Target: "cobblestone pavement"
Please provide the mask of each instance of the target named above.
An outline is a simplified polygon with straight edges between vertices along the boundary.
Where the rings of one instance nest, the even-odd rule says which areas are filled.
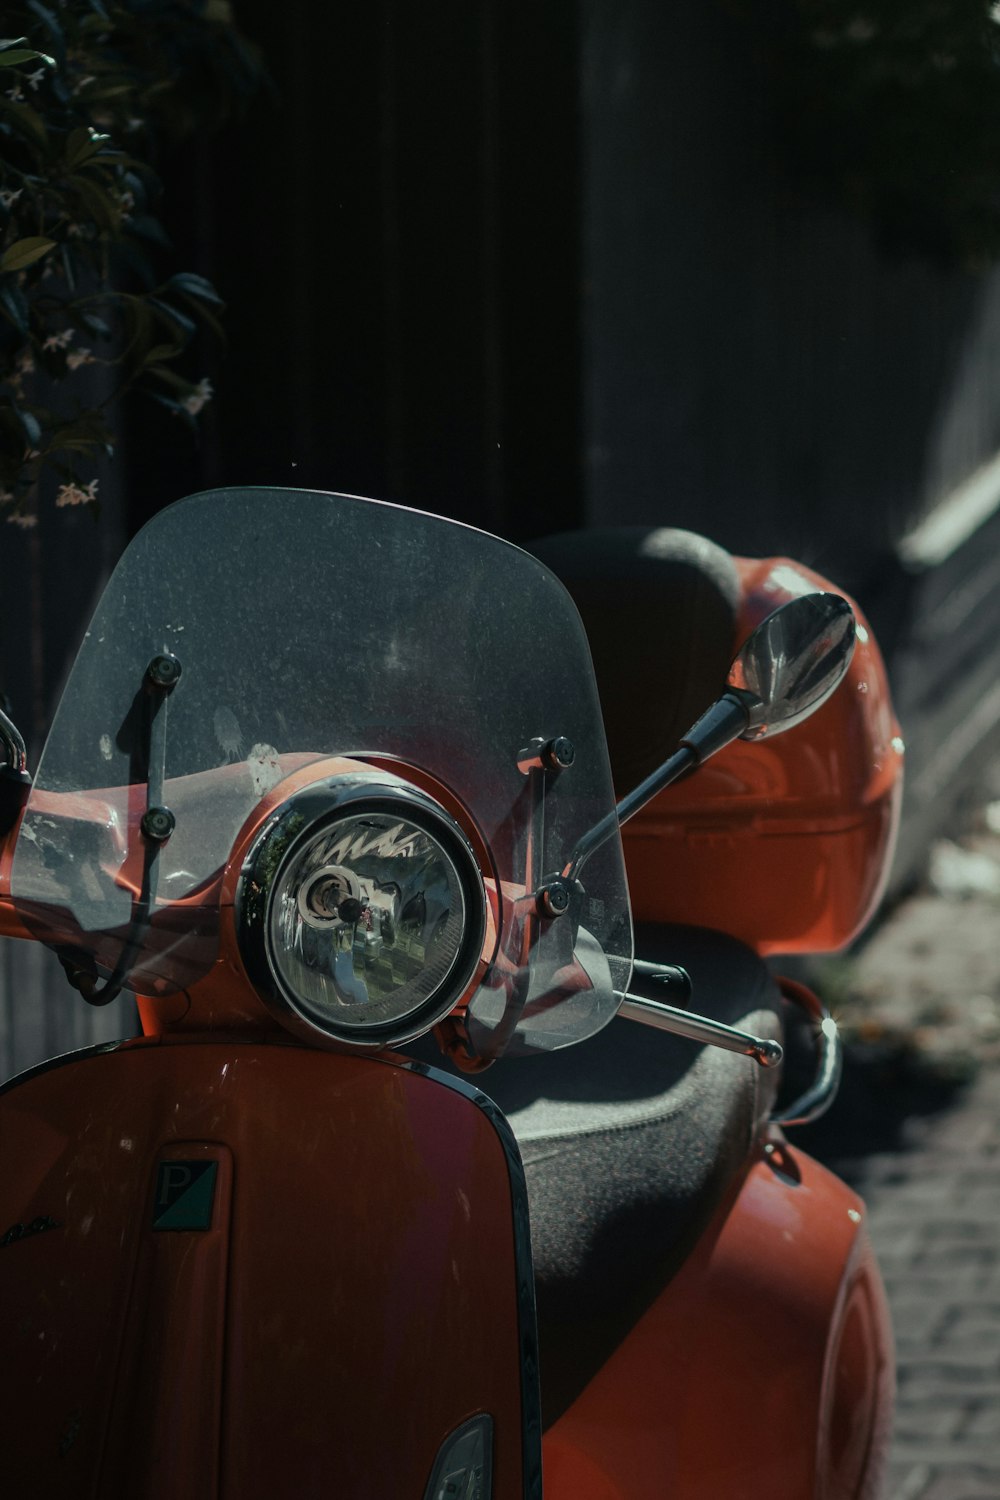
[[[813,1140],[801,1142],[851,1182],[869,1206],[869,1227],[887,1287],[897,1344],[897,1416],[885,1500],[1000,1500],[1000,762],[954,841],[943,840],[931,850],[928,879],[922,889],[895,907],[841,972],[842,992],[831,996],[850,1046],[841,1096]]]
[[[1000,1065],[990,1065],[939,1114],[905,1122],[898,1150],[850,1160],[839,1168],[868,1202],[870,1229],[886,1283],[897,1341],[898,1385],[896,1429],[885,1500],[1000,1500]]]

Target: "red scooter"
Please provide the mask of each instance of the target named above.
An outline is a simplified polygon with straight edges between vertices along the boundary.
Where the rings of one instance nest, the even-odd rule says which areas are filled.
[[[539,1500],[580,1500],[875,1497],[891,1419],[892,1353],[881,1286],[855,1195],[786,1142],[781,1126],[824,1108],[837,1084],[837,1028],[805,988],[773,980],[761,955],[844,943],[877,899],[895,824],[901,749],[875,644],[845,601],[789,562],[740,565],[684,534],[616,534],[596,561],[570,539],[542,548],[568,581],[589,627],[607,712],[624,689],[627,714],[613,725],[617,804],[587,635],[566,590],[541,561],[491,536],[435,517],[348,496],[250,488],[197,495],[157,515],[124,553],[87,632],[32,781],[16,727],[0,716],[0,932],[47,943],[87,1002],[136,991],[143,1036],[45,1063],[0,1088],[0,1305],[4,1473],[10,1492],[103,1500],[313,1500]],[[801,1099],[776,1103],[786,1025],[805,1024],[816,1045],[816,1076]],[[697,703],[693,723],[662,744],[666,700]],[[728,672],[691,659],[742,642]],[[625,862],[640,926],[635,960]],[[677,625],[656,622],[657,596]]]

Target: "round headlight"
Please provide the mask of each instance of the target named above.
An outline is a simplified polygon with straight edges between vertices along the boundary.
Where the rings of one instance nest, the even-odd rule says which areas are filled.
[[[293,1029],[368,1048],[397,1045],[423,1033],[449,1012],[471,981],[482,952],[487,914],[483,879],[462,829],[432,798],[400,781],[360,776],[334,780],[308,788],[289,799],[256,842],[243,868],[236,900],[240,949],[251,977],[278,1006]]]

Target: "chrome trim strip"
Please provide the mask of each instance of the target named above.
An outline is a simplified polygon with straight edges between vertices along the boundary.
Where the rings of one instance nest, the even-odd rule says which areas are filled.
[[[48,1059],[21,1072],[0,1083],[0,1096],[35,1077],[69,1064],[92,1057],[114,1052],[136,1038],[124,1038],[109,1042],[99,1043]]]
[[[455,1091],[477,1106],[487,1117],[499,1138],[506,1159],[511,1190],[514,1231],[521,1373],[523,1500],[542,1500],[541,1416],[538,1341],[527,1188],[523,1165],[514,1133],[506,1117],[494,1101],[478,1087],[432,1066],[410,1059],[401,1059],[394,1064]]]

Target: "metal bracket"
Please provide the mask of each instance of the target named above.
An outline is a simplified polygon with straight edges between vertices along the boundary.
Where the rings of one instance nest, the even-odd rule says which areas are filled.
[[[693,1041],[751,1057],[762,1067],[773,1067],[782,1061],[783,1049],[780,1043],[771,1039],[758,1037],[713,1020],[657,1001],[619,992],[622,996],[618,1015],[686,1038]]]

